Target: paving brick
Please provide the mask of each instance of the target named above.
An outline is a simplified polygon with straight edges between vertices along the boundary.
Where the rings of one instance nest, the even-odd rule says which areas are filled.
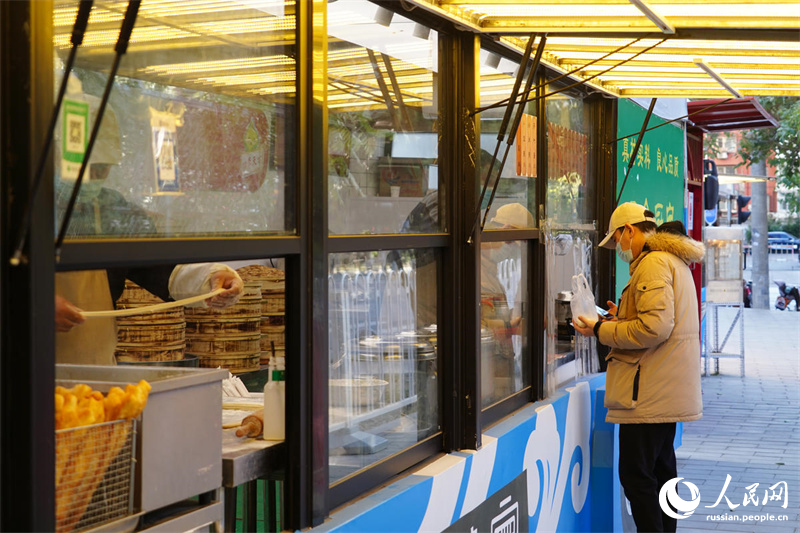
[[[676,452],[680,475],[700,486],[703,504],[690,519],[679,521],[678,532],[693,531],[799,533],[798,520],[800,485],[800,331],[800,314],[781,313],[777,311],[746,309],[744,317],[745,331],[746,377],[738,377],[738,360],[720,360],[720,375],[702,378],[704,412],[702,420],[684,425],[683,444]],[[734,513],[738,516],[752,514],[787,515],[788,522],[759,522],[705,521],[708,515],[729,514],[725,502],[714,508],[704,508],[716,500],[729,473],[732,479],[726,493],[733,503],[741,505]],[[763,490],[778,481],[786,481],[789,486],[789,508],[783,509],[778,501],[756,507],[752,503],[745,507],[741,506],[748,484],[760,483],[756,495],[763,499]],[[775,332],[796,332],[792,334],[775,335]]]

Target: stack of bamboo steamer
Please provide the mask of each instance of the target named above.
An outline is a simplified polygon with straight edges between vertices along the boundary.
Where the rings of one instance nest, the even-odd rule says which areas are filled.
[[[247,281],[259,282],[261,289],[261,320],[260,324],[261,364],[267,364],[272,357],[285,357],[285,272],[279,269],[256,264],[246,266],[237,270],[242,279]]]
[[[186,323],[186,352],[199,357],[200,367],[215,368],[220,367],[228,369],[232,373],[239,373],[260,370],[260,360],[261,287],[259,283],[245,282],[242,296],[237,304],[223,309],[185,307]]]
[[[115,354],[118,362],[140,362],[173,361],[184,359],[186,342],[184,310],[181,306],[157,312],[117,318],[118,338]],[[129,309],[143,307],[163,302],[163,300],[129,280],[126,280],[125,289],[117,303],[117,309]]]

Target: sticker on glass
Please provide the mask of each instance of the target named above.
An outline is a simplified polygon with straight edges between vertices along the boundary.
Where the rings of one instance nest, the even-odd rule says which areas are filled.
[[[180,191],[177,150],[176,146],[177,132],[176,115],[163,112],[150,108],[152,136],[152,145],[157,191],[159,193],[175,193]]]

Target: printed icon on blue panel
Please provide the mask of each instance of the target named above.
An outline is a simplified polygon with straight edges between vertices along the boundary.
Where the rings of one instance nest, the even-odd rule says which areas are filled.
[[[512,496],[509,496],[500,502],[501,513],[492,519],[490,531],[493,533],[519,533],[518,525],[519,523],[519,503],[515,501],[512,505],[506,506],[512,502]]]

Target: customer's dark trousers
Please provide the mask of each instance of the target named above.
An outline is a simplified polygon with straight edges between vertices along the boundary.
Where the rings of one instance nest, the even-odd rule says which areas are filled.
[[[619,433],[619,472],[620,480],[626,496],[630,503],[633,518],[639,532],[676,532],[677,520],[662,513],[659,502],[659,492],[664,483],[677,476],[676,458],[673,445],[676,429],[676,423],[655,423],[653,424],[620,424]]]

